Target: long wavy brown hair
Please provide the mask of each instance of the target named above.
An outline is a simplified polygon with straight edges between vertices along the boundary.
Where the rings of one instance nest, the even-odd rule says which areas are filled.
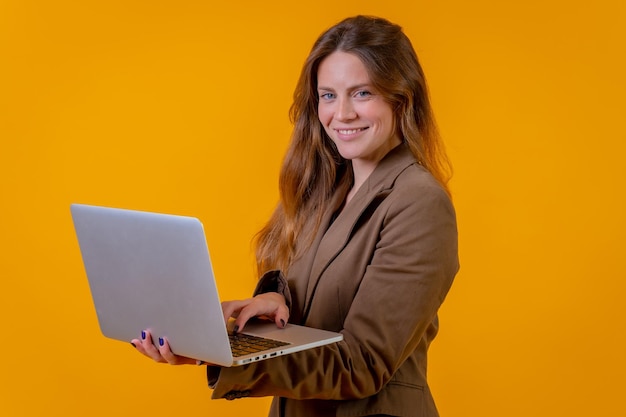
[[[256,258],[259,275],[271,269],[287,270],[291,262],[310,244],[333,194],[339,187],[350,186],[353,180],[350,162],[341,157],[318,119],[317,73],[320,64],[327,56],[336,51],[351,53],[359,57],[367,69],[371,82],[393,108],[399,135],[421,165],[428,170],[447,192],[451,169],[433,115],[423,71],[410,41],[399,26],[381,18],[365,16],[355,16],[344,20],[329,29],[318,38],[304,64],[294,95],[289,114],[294,127],[289,148],[284,159],[279,179],[280,202],[266,225],[256,236]],[[306,239],[300,239],[304,224],[311,219],[315,220],[315,226]]]

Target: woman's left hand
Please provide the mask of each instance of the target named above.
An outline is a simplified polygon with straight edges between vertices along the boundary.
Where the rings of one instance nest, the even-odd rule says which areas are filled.
[[[222,307],[225,321],[228,322],[229,318],[234,317],[235,319],[234,328],[236,332],[242,331],[248,320],[253,317],[265,317],[275,322],[279,328],[284,328],[289,318],[289,309],[286,304],[285,298],[282,294],[274,292],[267,292],[248,299],[222,302]]]

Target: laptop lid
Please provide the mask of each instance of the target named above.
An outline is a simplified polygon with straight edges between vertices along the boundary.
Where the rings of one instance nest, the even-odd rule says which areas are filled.
[[[173,352],[177,354],[224,366],[239,365],[342,340],[342,334],[298,326],[289,325],[284,329],[277,329],[274,323],[251,323],[246,326],[245,333],[281,340],[288,344],[268,351],[233,357],[202,224],[198,218],[78,204],[73,204],[70,209],[100,328],[104,336],[127,342],[138,336],[143,329],[149,329],[154,337],[167,337]]]

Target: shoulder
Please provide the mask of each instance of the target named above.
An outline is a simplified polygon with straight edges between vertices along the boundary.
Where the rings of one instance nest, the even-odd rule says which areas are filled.
[[[416,222],[421,222],[440,219],[449,222],[455,222],[455,212],[449,195],[428,170],[418,163],[408,147],[400,145],[388,153],[381,161],[368,180],[367,184],[370,208],[377,207],[376,211],[384,217],[383,224],[388,225],[391,219],[397,219],[399,224],[403,221]]]
[[[443,188],[431,174],[421,165],[416,162],[405,167],[396,178],[395,186],[405,187],[419,189],[430,189],[434,192],[440,191],[445,194]]]
[[[372,191],[377,190],[386,193],[409,193],[400,197],[405,197],[410,200],[416,194],[427,194],[440,197],[445,200],[449,200],[448,194],[432,175],[421,165],[417,161],[406,145],[399,145],[387,154],[381,161],[368,180],[368,188]]]
[[[452,206],[452,203],[449,195],[437,181],[425,168],[415,162],[402,170],[396,178],[391,187],[389,196],[395,201],[400,202],[404,201],[406,204],[435,203]]]

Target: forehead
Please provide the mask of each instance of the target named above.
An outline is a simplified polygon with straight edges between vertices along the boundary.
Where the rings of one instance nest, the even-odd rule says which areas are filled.
[[[351,53],[340,51],[335,51],[322,60],[319,66],[317,75],[318,85],[319,88],[349,88],[356,85],[369,84],[370,78],[366,67],[359,57]]]

